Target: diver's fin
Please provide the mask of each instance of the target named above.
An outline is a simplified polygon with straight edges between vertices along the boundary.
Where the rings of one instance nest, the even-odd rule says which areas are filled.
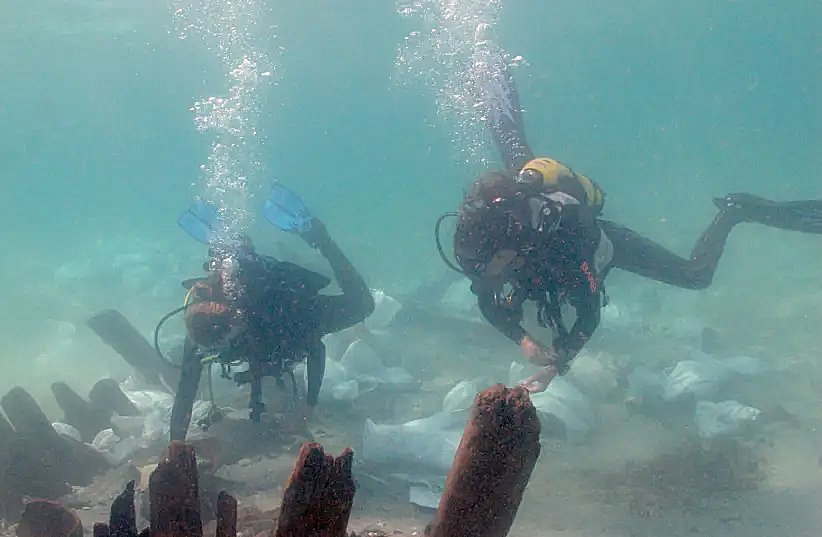
[[[178,225],[192,237],[199,242],[209,245],[215,236],[219,231],[220,225],[220,219],[218,209],[215,205],[204,201],[197,201],[189,207],[189,209],[180,216],[177,221]]]
[[[299,196],[279,183],[275,183],[266,198],[263,209],[263,214],[266,220],[283,231],[305,232],[311,229],[312,216]]]
[[[722,210],[736,210],[745,221],[758,223],[772,227],[793,231],[817,234],[822,234],[822,200],[814,200],[779,202],[743,193],[733,193],[721,198],[714,198],[714,204]]]

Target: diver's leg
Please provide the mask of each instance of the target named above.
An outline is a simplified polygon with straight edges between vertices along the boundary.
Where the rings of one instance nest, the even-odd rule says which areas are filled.
[[[261,422],[261,415],[265,412],[266,408],[263,398],[262,387],[262,380],[263,374],[262,363],[258,356],[252,356],[249,360],[249,372],[251,373],[250,388],[249,417],[252,422]]]
[[[306,370],[307,376],[307,383],[306,404],[311,407],[316,406],[321,388],[325,370],[326,362],[326,355],[325,346],[321,343],[311,346],[307,358]]]
[[[491,133],[495,144],[508,171],[517,174],[527,162],[535,157],[528,144],[525,133],[518,93],[512,76],[501,58],[497,58],[480,79],[477,83],[480,103],[482,103],[487,126]]]
[[[316,324],[318,331],[324,334],[332,333],[352,326],[365,320],[374,310],[375,306],[374,299],[368,286],[363,277],[328,234],[321,221],[315,220],[311,240],[327,260],[333,271],[337,282],[343,293],[342,295],[318,295],[314,300],[312,316],[312,322]]]
[[[651,240],[642,236],[626,227],[609,221],[598,221],[605,233],[613,243],[614,252],[611,266],[625,270],[658,281],[679,287],[690,289],[703,289],[709,286],[712,280],[729,234],[739,219],[729,211],[720,211],[713,221],[696,243],[691,253],[690,259],[683,258]]]
[[[202,364],[195,345],[190,339],[185,338],[182,368],[178,386],[173,405],[170,424],[170,441],[183,441],[190,425],[193,406],[199,384],[202,371]]]
[[[817,200],[778,202],[743,193],[735,193],[714,200],[715,205],[723,209],[727,208],[738,212],[742,220],[761,224],[782,229],[807,233],[822,234],[822,200]]]

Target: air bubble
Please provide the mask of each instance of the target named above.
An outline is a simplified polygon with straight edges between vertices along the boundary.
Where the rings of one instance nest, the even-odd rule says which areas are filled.
[[[260,97],[265,83],[272,83],[272,73],[276,70],[269,51],[279,54],[280,49],[272,41],[271,26],[259,24],[269,16],[266,0],[199,0],[195,3],[191,0],[172,0],[172,12],[178,35],[182,40],[194,35],[201,39],[205,49],[216,55],[224,67],[227,86],[224,94],[207,96],[195,101],[189,110],[192,114],[195,128],[200,132],[207,133],[212,137],[211,150],[201,168],[201,198],[216,205],[228,224],[230,232],[243,232],[253,220],[253,212],[249,209],[254,180],[259,175],[259,164],[255,157],[257,142],[257,123],[261,113]],[[266,31],[257,35],[258,28],[266,26]]]
[[[503,0],[417,0],[403,3],[397,8],[400,15],[416,14],[427,27],[424,31],[413,31],[406,36],[398,50],[395,62],[396,73],[393,79],[404,83],[415,80],[436,91],[437,118],[448,126],[457,153],[473,164],[479,162],[484,163],[485,131],[484,114],[481,106],[477,106],[480,97],[476,92],[483,82],[497,77],[506,64],[508,55],[494,43],[493,30],[499,19]]]

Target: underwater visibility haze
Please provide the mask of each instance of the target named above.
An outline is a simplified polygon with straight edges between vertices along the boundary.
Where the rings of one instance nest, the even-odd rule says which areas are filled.
[[[4,251],[0,270],[0,395],[23,386],[55,424],[66,420],[51,385],[60,381],[84,395],[102,378],[114,378],[147,419],[128,447],[116,425],[117,440],[88,440],[116,465],[151,465],[167,440],[171,395],[153,398],[128,363],[86,324],[102,310],[117,309],[152,344],[157,322],[186,299],[182,281],[203,277],[209,249],[177,224],[193,202],[223,227],[212,244],[230,249],[239,235],[249,235],[258,251],[332,277],[328,262],[287,226],[306,231],[316,215],[373,292],[377,310],[361,325],[328,337],[325,381],[308,428],[327,450],[353,446],[359,491],[351,528],[379,527],[418,536],[429,522],[467,415],[452,403],[498,382],[514,384],[531,374],[522,353],[481,316],[468,279],[450,272],[437,251],[433,228],[440,214],[456,210],[479,174],[504,167],[488,129],[476,87],[490,88],[505,69],[515,80],[529,146],[537,155],[554,158],[595,181],[605,193],[604,215],[685,256],[716,213],[712,199],[743,191],[777,201],[822,199],[822,3],[814,1],[486,0],[44,0],[36,2],[1,0],[0,10],[0,231]],[[822,527],[822,334],[821,237],[746,223],[734,228],[710,288],[695,291],[671,287],[624,272],[609,274],[599,328],[558,384],[533,397],[542,421],[542,450],[511,535],[571,536],[700,535],[818,535]],[[281,433],[270,446],[224,461],[220,476],[234,483],[232,493],[264,514],[277,506],[293,460],[292,434]],[[197,400],[247,414],[248,386],[239,387],[209,370],[212,398],[202,386]],[[180,315],[163,324],[157,343],[177,361],[186,330]],[[453,221],[443,223],[443,250],[452,258]],[[526,309],[526,325],[540,335],[534,312]],[[109,500],[87,493],[92,512]],[[274,404],[275,382],[262,388]],[[298,202],[311,213],[289,214]],[[121,487],[101,479],[97,490]]]

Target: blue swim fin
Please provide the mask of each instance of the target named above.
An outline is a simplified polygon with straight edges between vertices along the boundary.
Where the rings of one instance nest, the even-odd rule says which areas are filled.
[[[266,198],[263,209],[263,214],[266,220],[283,231],[298,232],[303,233],[311,229],[312,217],[301,198],[296,194],[279,183],[275,183]]]
[[[196,240],[209,246],[221,230],[222,226],[220,220],[218,208],[209,202],[199,201],[191,205],[191,207],[179,217],[177,222],[180,227]]]

